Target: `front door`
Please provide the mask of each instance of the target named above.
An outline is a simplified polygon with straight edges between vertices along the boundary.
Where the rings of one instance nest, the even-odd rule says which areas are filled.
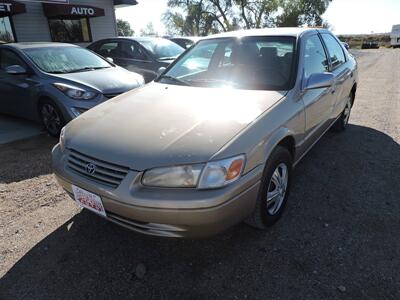
[[[329,126],[332,113],[332,108],[336,97],[335,94],[336,92],[334,87],[327,88],[322,88],[305,91],[302,99],[304,104],[306,120],[305,131],[305,137],[308,144],[312,144],[327,128]],[[303,50],[304,72],[303,81],[306,83],[311,74],[318,73],[329,72],[329,60],[319,36],[316,34],[306,38],[303,45]]]
[[[13,51],[8,49],[0,49],[0,95],[1,93],[0,102],[0,112],[26,118],[34,118],[36,112],[32,112],[31,106],[33,102],[31,98],[31,88],[33,84],[29,77],[31,76],[27,74],[15,75],[9,74],[6,72],[6,68],[13,65],[19,65],[28,70],[28,67],[19,55]]]

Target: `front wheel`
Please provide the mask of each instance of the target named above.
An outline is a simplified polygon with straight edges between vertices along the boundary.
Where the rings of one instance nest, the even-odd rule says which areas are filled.
[[[41,120],[46,129],[48,133],[52,136],[58,137],[62,128],[65,124],[64,120],[60,111],[56,105],[53,102],[49,101],[45,101],[40,104],[40,105],[39,109],[41,118]]]
[[[266,164],[254,211],[244,222],[249,225],[259,229],[265,229],[279,220],[284,210],[289,193],[291,179],[292,165],[292,158],[290,153],[285,147],[278,146],[272,153]]]

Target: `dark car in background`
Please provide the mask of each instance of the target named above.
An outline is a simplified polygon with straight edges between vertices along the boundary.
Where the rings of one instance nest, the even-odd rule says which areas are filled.
[[[88,50],[75,45],[58,43],[14,43],[0,45],[0,113],[2,113],[42,122],[49,133],[56,137],[64,125],[87,110],[104,101],[144,84],[144,80],[142,76],[119,67],[103,58]]]
[[[169,37],[167,38],[185,49],[187,49],[191,47],[194,44],[201,38],[197,37],[190,37],[184,36],[186,37]]]
[[[185,49],[167,39],[155,37],[119,37],[100,40],[89,45],[87,48],[105,57],[112,58],[116,64],[129,70],[141,74],[144,78],[146,83],[151,81],[158,76],[158,70],[162,67],[166,67],[178,57]]]
[[[362,44],[361,49],[379,49],[380,47],[380,45],[378,41],[364,41]]]

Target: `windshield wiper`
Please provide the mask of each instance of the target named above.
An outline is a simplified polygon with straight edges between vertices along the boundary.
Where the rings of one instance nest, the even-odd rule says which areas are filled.
[[[80,72],[91,71],[101,69],[108,68],[110,67],[86,67],[82,68],[69,71],[68,73],[75,73]]]
[[[174,57],[162,57],[157,59],[161,61],[168,60],[173,60],[177,58],[177,56],[172,56]]]
[[[162,78],[166,79],[176,82],[181,83],[181,84],[189,86],[190,85],[189,82],[186,81],[169,75],[162,75],[158,78],[160,79],[164,79]]]

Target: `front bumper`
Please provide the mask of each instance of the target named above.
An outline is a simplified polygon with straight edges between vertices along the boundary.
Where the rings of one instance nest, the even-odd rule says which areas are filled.
[[[61,186],[72,196],[72,184],[73,184],[100,196],[106,211],[108,220],[130,229],[144,234],[169,237],[204,237],[214,235],[221,232],[246,218],[253,211],[258,193],[263,166],[258,167],[246,174],[238,181],[224,188],[211,190],[153,188],[145,187],[139,183],[143,173],[130,170],[125,178],[117,188],[113,189],[94,182],[75,173],[66,166],[66,154],[61,153],[58,144],[53,150],[53,166],[56,177]]]

